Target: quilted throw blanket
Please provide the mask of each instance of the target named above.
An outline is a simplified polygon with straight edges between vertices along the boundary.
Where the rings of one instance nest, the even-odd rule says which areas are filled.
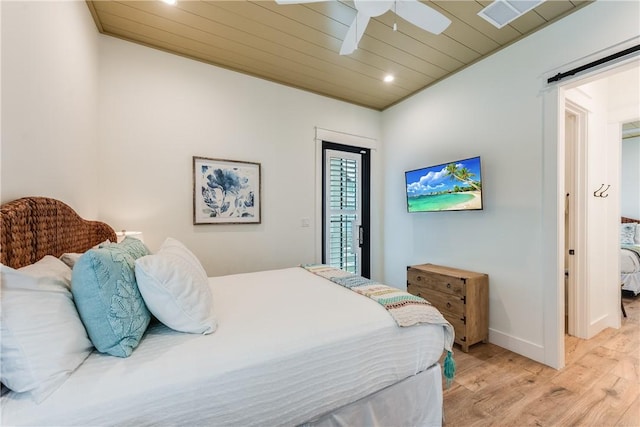
[[[406,327],[423,323],[442,325],[445,333],[444,347],[447,352],[444,365],[444,374],[449,385],[453,378],[455,371],[455,364],[452,357],[452,347],[454,340],[454,330],[451,324],[444,318],[440,312],[427,301],[422,298],[400,290],[342,270],[322,264],[314,264],[310,265],[301,265],[304,269],[369,298],[383,306],[400,327]]]

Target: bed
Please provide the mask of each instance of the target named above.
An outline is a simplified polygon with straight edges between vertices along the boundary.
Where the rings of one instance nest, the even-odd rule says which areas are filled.
[[[441,425],[443,376],[439,362],[445,349],[451,350],[453,330],[446,321],[420,322],[414,326],[400,327],[383,305],[307,268],[295,267],[276,270],[207,278],[206,290],[213,304],[207,329],[200,333],[181,332],[151,319],[137,345],[127,357],[117,357],[95,350],[86,336],[80,346],[85,353],[76,367],[59,367],[55,373],[56,382],[44,395],[4,388],[0,404],[2,425],[221,425],[288,425],[385,425]],[[11,297],[22,290],[11,279],[46,261],[52,263],[69,254],[81,254],[70,273],[55,264],[65,277],[71,277],[69,296],[73,295],[78,315],[84,319],[75,286],[81,260],[103,250],[116,250],[114,229],[103,223],[83,220],[70,207],[54,199],[31,197],[9,202],[0,208],[2,224],[0,247],[3,276],[2,285],[3,385],[14,384],[6,370],[23,362],[8,359],[16,356],[4,347],[13,316],[26,318],[34,329],[43,316],[40,312],[29,313],[25,299],[33,297],[27,292]],[[35,357],[43,364],[57,357],[58,348],[36,349]],[[57,340],[40,337],[34,345],[58,345]],[[155,255],[146,255],[135,261],[155,259]],[[65,335],[64,327],[51,332]],[[157,255],[166,252],[164,243]],[[203,298],[192,303],[199,307]],[[19,300],[20,309],[12,305]]]
[[[621,217],[621,249],[620,253],[621,275],[622,289],[633,294],[634,296],[640,294],[640,220],[625,217]]]

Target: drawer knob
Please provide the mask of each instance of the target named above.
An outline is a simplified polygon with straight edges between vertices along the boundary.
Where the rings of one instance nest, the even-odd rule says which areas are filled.
[[[446,285],[449,290],[451,288],[451,284],[450,283],[446,283],[448,284]]]
[[[451,305],[448,301],[446,305],[448,307],[446,308],[451,308]]]
[[[417,276],[417,281],[421,281],[422,279],[422,277],[421,276]]]

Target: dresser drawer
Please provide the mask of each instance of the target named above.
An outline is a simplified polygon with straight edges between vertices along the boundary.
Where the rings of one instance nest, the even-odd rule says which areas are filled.
[[[459,296],[463,296],[466,294],[465,289],[465,279],[439,274],[431,272],[427,272],[412,268],[408,269],[408,282],[416,286],[423,287],[437,291]]]
[[[420,264],[422,265],[407,266],[407,291],[424,298],[440,311],[447,321],[453,326],[455,333],[455,342],[460,345],[463,352],[468,352],[470,346],[482,341],[486,342],[488,338],[488,323],[489,313],[488,298],[489,286],[487,274],[432,264]]]
[[[461,318],[464,317],[465,311],[465,305],[463,299],[458,296],[441,292],[434,291],[426,287],[420,286],[416,286],[409,282],[407,289],[409,293],[419,296],[427,300],[441,312],[448,312]]]
[[[466,326],[463,319],[458,316],[454,316],[446,312],[442,312],[443,315],[448,322],[453,326],[455,335],[455,340],[459,343],[466,341]]]

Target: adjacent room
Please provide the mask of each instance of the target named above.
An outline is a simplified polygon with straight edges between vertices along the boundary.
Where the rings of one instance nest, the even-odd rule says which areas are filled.
[[[640,117],[640,2],[619,0],[469,1],[264,0],[256,1],[4,1],[0,1],[1,92],[0,199],[2,206],[2,425],[19,425],[448,425],[536,424],[629,425],[639,422],[639,291],[622,291],[640,285],[640,215],[638,121]]]

